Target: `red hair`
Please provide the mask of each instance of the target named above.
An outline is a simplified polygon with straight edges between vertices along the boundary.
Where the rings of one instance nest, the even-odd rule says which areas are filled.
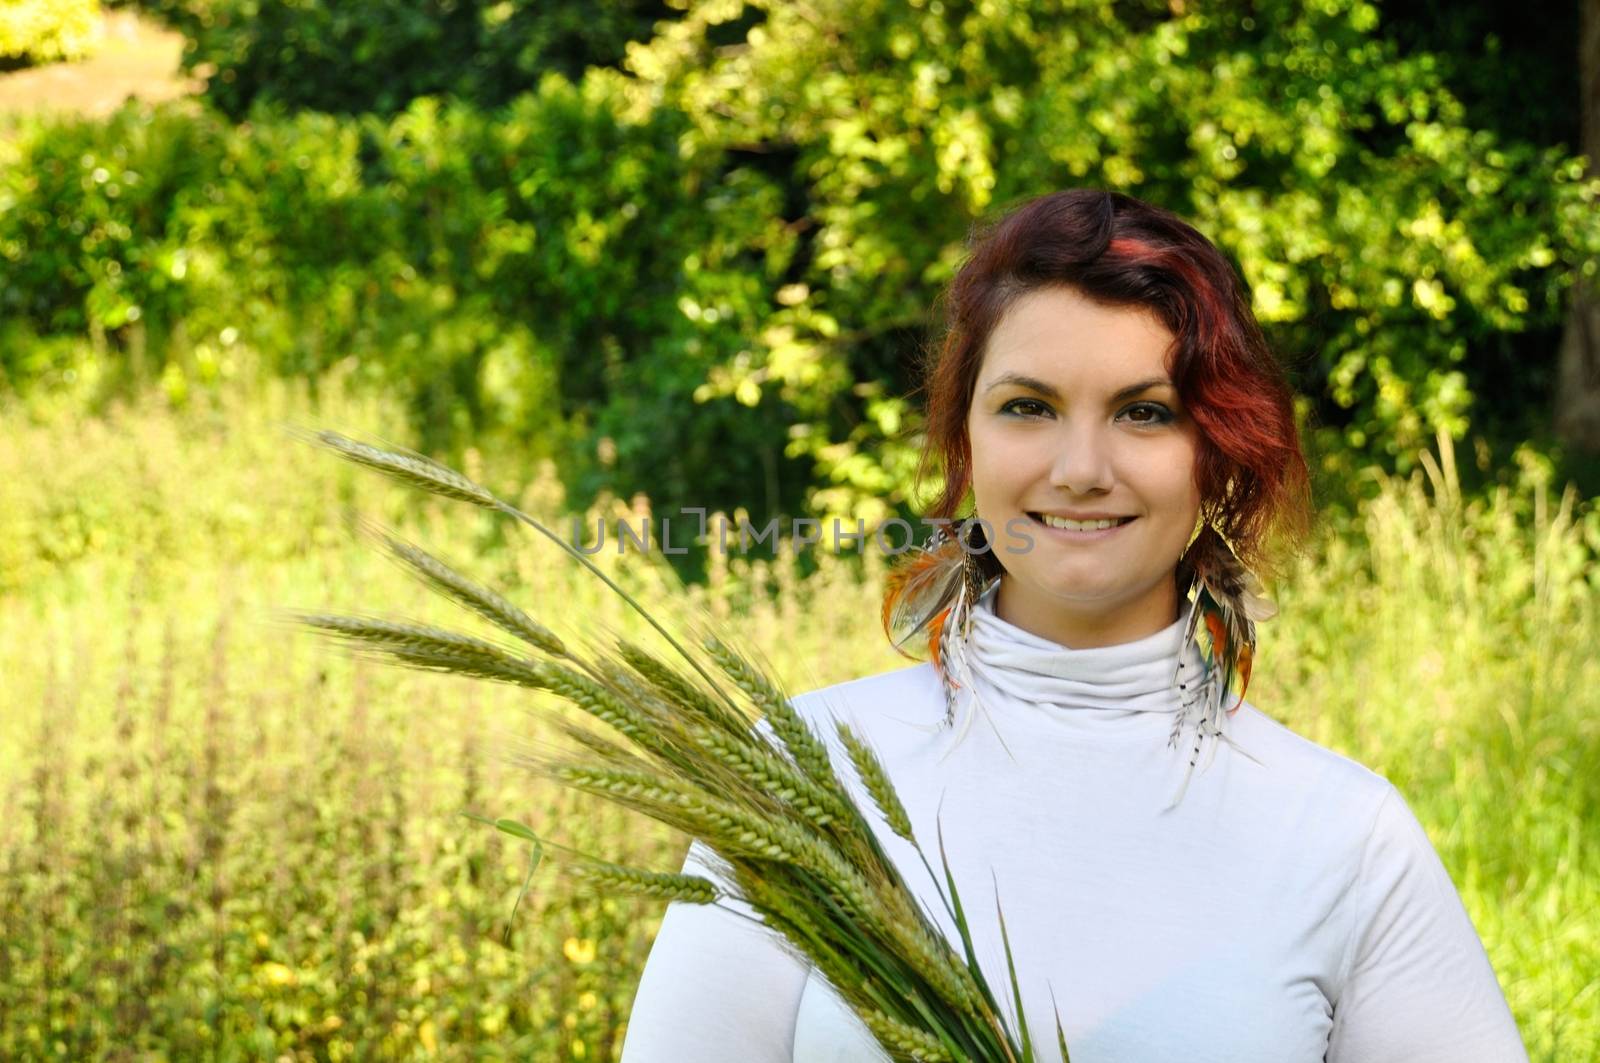
[[[1119,192],[1071,188],[1034,198],[973,233],[968,257],[943,296],[946,332],[925,369],[926,439],[916,477],[920,485],[937,466],[944,484],[927,517],[954,519],[971,488],[971,456],[966,424],[987,341],[1005,312],[1021,295],[1047,286],[1069,286],[1099,304],[1151,310],[1177,339],[1167,368],[1180,397],[1202,434],[1194,473],[1204,519],[1220,532],[1247,566],[1260,570],[1269,563],[1269,542],[1286,546],[1304,536],[1311,522],[1309,475],[1294,417],[1293,391],[1254,318],[1243,283],[1227,259],[1206,237],[1174,214]],[[1000,574],[994,551],[973,555],[991,576]],[[891,579],[885,614],[899,591]]]

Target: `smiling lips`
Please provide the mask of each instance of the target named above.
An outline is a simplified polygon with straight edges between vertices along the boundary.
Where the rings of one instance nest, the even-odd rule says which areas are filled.
[[[1075,532],[1089,532],[1104,531],[1119,527],[1136,518],[1130,516],[1122,517],[1109,516],[1082,520],[1071,519],[1051,514],[1029,513],[1030,517],[1054,529]]]

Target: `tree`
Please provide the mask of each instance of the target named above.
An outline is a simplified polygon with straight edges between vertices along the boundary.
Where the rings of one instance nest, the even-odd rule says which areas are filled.
[[[869,517],[902,500],[916,414],[905,398],[920,348],[937,338],[929,304],[958,264],[972,223],[1026,197],[1071,184],[1123,189],[1190,217],[1237,260],[1259,315],[1314,403],[1321,442],[1406,467],[1438,429],[1461,437],[1480,391],[1499,379],[1549,381],[1551,362],[1507,339],[1560,321],[1566,277],[1600,249],[1589,197],[1595,193],[1566,151],[1475,125],[1443,76],[1450,64],[1425,48],[1403,50],[1366,0],[1264,0],[1198,5],[1102,0],[1038,3],[949,0],[700,0],[626,58],[640,100],[681,110],[693,125],[686,152],[780,151],[795,161],[789,179],[804,217],[787,219],[804,237],[785,275],[789,300],[774,306],[746,355],[717,371],[699,396],[779,394],[796,416],[788,450],[817,462],[816,508]]]
[[[1600,277],[1592,266],[1575,273],[1566,324],[1559,351],[1559,382],[1556,394],[1555,426],[1560,436],[1576,449],[1600,454]],[[1580,74],[1580,149],[1586,157],[1590,176],[1600,177],[1600,0],[1582,0],[1578,47]]]

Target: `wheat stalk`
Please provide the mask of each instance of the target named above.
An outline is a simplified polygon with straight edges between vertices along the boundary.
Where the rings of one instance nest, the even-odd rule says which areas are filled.
[[[555,657],[567,657],[566,646],[552,631],[535,621],[522,610],[495,592],[474,582],[423,550],[386,533],[375,532],[389,551],[431,586],[541,651]]]
[[[836,730],[863,784],[896,834],[911,842],[916,841],[908,814],[892,787],[887,774],[876,754],[859,738],[847,724],[838,723]]]
[[[929,1063],[950,1063],[953,1058],[935,1038],[925,1032],[893,1018],[879,1010],[873,1009],[862,1014],[863,1021],[881,1043],[905,1054],[908,1058]]]
[[[961,936],[960,954],[924,912],[836,771],[828,747],[769,676],[716,630],[703,630],[694,641],[698,656],[580,552],[538,522],[458,473],[420,455],[386,450],[323,431],[312,438],[346,458],[409,485],[509,515],[555,542],[635,609],[688,665],[693,676],[623,638],[611,647],[581,654],[509,600],[413,545],[385,532],[376,536],[389,553],[427,585],[543,656],[533,659],[477,637],[422,624],[317,613],[299,614],[298,621],[363,652],[412,667],[496,680],[554,694],[607,726],[616,738],[601,736],[560,717],[556,723],[587,759],[526,758],[530,766],[566,786],[627,807],[701,839],[727,867],[727,886],[698,875],[647,871],[572,852],[564,866],[587,889],[689,903],[713,903],[735,892],[782,943],[825,976],[894,1060],[1033,1063],[1034,1049],[1021,1009],[1014,968],[1010,978],[1020,1029],[1011,1032],[977,962],[955,881],[944,862],[945,902]],[[847,759],[888,827],[929,866],[885,768],[865,740],[843,722],[834,727]],[[534,866],[548,844],[521,824],[485,821],[536,846]]]
[[[582,880],[594,893],[626,893],[660,900],[704,904],[716,903],[723,895],[713,882],[700,876],[677,873],[652,872],[596,860],[580,860],[569,863],[566,869],[568,873]]]
[[[290,615],[300,623],[323,630],[369,656],[388,657],[419,668],[499,680],[524,686],[539,687],[544,685],[542,670],[536,662],[517,657],[486,641],[427,625],[342,615],[299,613]]]
[[[324,430],[313,435],[310,439],[351,461],[384,473],[397,481],[441,496],[497,510],[530,527],[552,542],[605,584],[649,624],[700,673],[703,679],[726,701],[726,696],[709,673],[653,615],[580,551],[542,523],[455,471],[419,454],[386,450],[353,440],[335,432]]]

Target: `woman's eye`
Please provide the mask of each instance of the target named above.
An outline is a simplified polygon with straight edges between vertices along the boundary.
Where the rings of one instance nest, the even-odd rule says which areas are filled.
[[[1134,424],[1161,424],[1169,422],[1173,419],[1173,415],[1166,407],[1153,403],[1141,403],[1128,408],[1125,413]]]
[[[1123,414],[1133,423],[1141,425],[1156,425],[1170,422],[1175,419],[1173,413],[1160,403],[1145,402],[1136,404],[1126,409]],[[1016,398],[1005,403],[1001,408],[1001,413],[1030,418],[1046,416],[1052,413],[1051,407],[1041,401],[1029,398]]]
[[[1002,406],[1001,412],[1018,414],[1024,416],[1033,416],[1049,412],[1047,406],[1037,400],[1022,398],[1011,400]]]

